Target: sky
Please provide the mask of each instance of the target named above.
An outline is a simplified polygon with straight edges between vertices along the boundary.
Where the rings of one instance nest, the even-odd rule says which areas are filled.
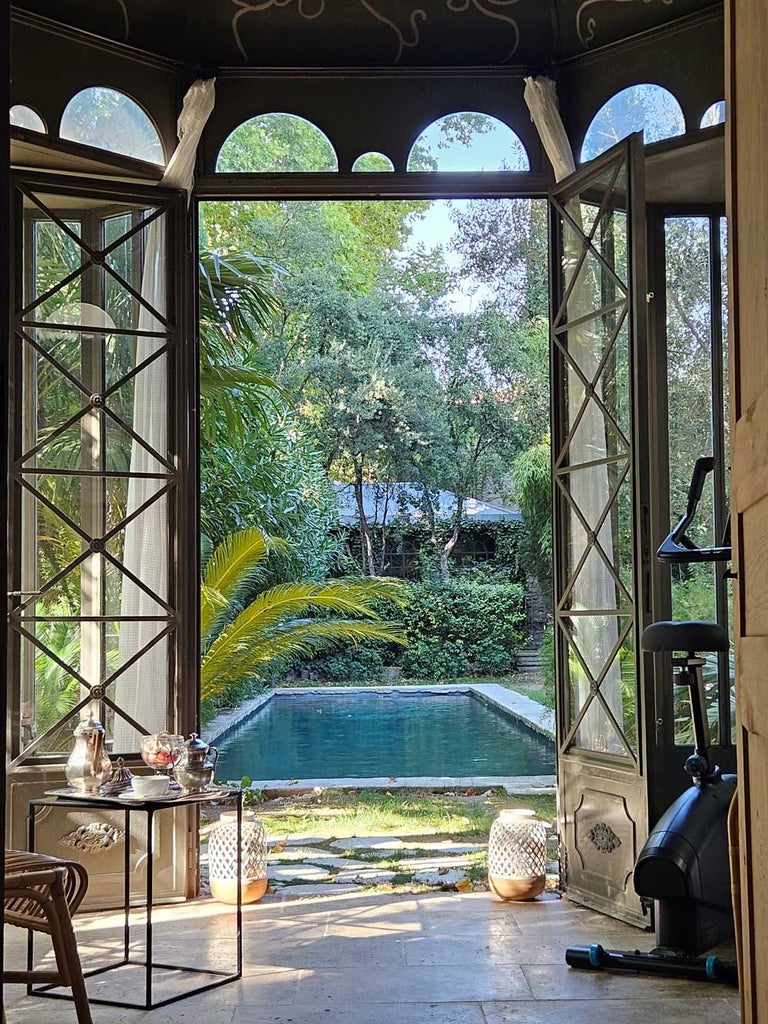
[[[494,171],[503,169],[522,170],[529,168],[528,159],[522,144],[512,130],[496,121],[488,132],[475,133],[469,145],[458,141],[446,142],[441,132],[439,121],[428,127],[418,141],[427,147],[437,159],[439,170],[450,171]],[[455,227],[451,217],[451,210],[458,211],[467,210],[469,200],[434,200],[425,215],[411,219],[412,234],[403,252],[415,251],[421,247],[430,250],[438,246],[443,250],[448,268],[460,270],[461,260],[452,243]],[[464,278],[458,288],[446,294],[446,302],[456,312],[470,312],[493,294],[490,288],[469,276]]]

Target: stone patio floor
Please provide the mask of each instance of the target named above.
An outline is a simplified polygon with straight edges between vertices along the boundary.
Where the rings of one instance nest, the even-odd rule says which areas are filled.
[[[94,1024],[124,1024],[147,1019],[163,1024],[490,1024],[642,1024],[673,1019],[675,1024],[736,1024],[739,1003],[734,990],[699,983],[572,971],[562,960],[565,945],[597,941],[614,948],[651,948],[652,936],[548,894],[533,903],[504,904],[486,892],[459,893],[432,891],[418,895],[345,891],[326,884],[323,895],[313,895],[289,886],[244,909],[244,979],[151,1012],[93,1006]],[[227,968],[231,963],[233,911],[206,899],[186,904],[156,910],[155,957],[170,963]],[[9,1024],[76,1024],[72,1004],[25,996],[23,987],[11,986],[5,996]],[[120,938],[120,914],[78,915],[77,928],[85,965],[97,966]],[[89,980],[90,995],[139,996],[143,982],[134,967]],[[189,988],[189,976],[158,971],[158,990],[170,994]],[[6,963],[19,963],[25,939],[18,929],[6,929]]]

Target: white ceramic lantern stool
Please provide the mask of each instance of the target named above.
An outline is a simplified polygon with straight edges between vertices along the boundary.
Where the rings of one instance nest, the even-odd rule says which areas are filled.
[[[212,896],[220,902],[230,904],[237,903],[237,812],[226,811],[221,814],[218,824],[212,828],[209,840],[209,882]],[[255,902],[263,896],[267,888],[267,846],[265,828],[250,810],[244,810],[242,817],[241,872],[240,882],[242,893],[242,902],[246,904]]]
[[[530,900],[544,892],[546,880],[546,824],[535,817],[535,811],[518,809],[513,810],[502,810],[491,826],[488,851],[488,876],[491,889],[500,898],[506,900]]]

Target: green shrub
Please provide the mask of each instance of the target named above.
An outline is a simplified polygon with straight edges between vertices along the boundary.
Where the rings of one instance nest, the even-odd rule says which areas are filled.
[[[454,579],[449,581],[429,581],[411,585],[406,608],[401,611],[409,646],[401,653],[399,662],[406,676],[421,678],[442,679],[468,675],[502,675],[513,671],[517,652],[524,643],[523,589],[519,584],[503,583],[483,583],[465,579]]]
[[[517,652],[524,644],[524,594],[522,586],[507,582],[487,582],[469,573],[446,582],[433,575],[428,581],[404,585],[405,605],[397,610],[397,619],[404,624],[407,642],[405,649],[379,644],[363,643],[333,655],[315,659],[304,666],[318,680],[373,681],[381,679],[387,664],[399,666],[406,678],[442,680],[470,676],[503,676],[513,671]],[[394,611],[382,605],[380,613],[383,618],[395,617]]]
[[[689,566],[673,566],[671,589],[672,593],[672,618],[682,621],[691,620],[701,620],[716,621],[715,577],[710,564]]]
[[[443,641],[438,638],[415,640],[403,654],[400,660],[404,675],[411,678],[440,680],[470,675],[471,665],[467,652],[460,641]]]
[[[556,701],[555,645],[554,640],[554,625],[551,620],[545,629],[539,649],[539,653],[541,661],[541,673],[544,685],[541,701],[550,709],[554,709]]]
[[[342,680],[352,682],[365,682],[381,680],[384,676],[385,662],[380,651],[375,647],[361,644],[330,655],[315,659],[307,666],[310,670],[312,679],[321,681]]]

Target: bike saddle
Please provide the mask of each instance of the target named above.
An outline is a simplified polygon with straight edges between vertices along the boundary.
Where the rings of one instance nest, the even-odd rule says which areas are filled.
[[[706,621],[660,621],[652,624],[645,628],[641,637],[641,650],[655,652],[665,651],[669,652],[682,651],[689,653],[703,651],[708,652],[725,651],[729,649],[728,633],[718,624]]]

